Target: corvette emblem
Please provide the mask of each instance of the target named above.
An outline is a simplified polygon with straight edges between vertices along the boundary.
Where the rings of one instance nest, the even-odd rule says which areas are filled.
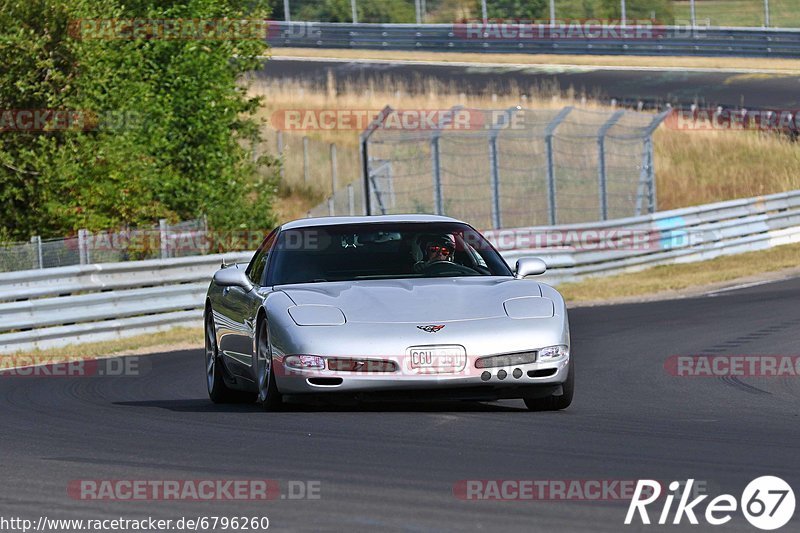
[[[439,331],[445,327],[445,325],[418,325],[417,328],[429,333],[434,333]]]

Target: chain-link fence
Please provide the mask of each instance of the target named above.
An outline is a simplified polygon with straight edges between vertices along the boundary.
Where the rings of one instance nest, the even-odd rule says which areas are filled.
[[[44,239],[34,235],[28,243],[13,243],[0,246],[0,271],[4,272],[65,266],[199,255],[209,252],[214,240],[210,238],[205,218],[170,224],[165,220],[161,220],[159,225],[148,227],[126,228],[120,230],[93,232],[79,230],[77,235],[63,238]]]
[[[560,110],[512,108],[507,110],[482,110],[458,107],[438,113],[434,128],[419,127],[420,121],[387,107],[363,135],[362,152],[366,157],[368,180],[360,187],[343,188],[314,209],[312,215],[423,213],[443,214],[468,221],[482,229],[493,228],[579,223],[633,216],[656,211],[656,196],[653,163],[652,133],[669,113],[653,114],[622,110],[594,111],[566,107]],[[367,182],[369,190],[369,203],[359,210]]]

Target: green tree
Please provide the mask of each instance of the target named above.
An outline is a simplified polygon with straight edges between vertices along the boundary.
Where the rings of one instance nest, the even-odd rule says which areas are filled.
[[[220,229],[243,228],[265,229],[273,224],[271,202],[275,187],[275,160],[267,156],[254,161],[251,146],[259,140],[259,126],[252,117],[260,102],[247,96],[241,75],[261,66],[265,45],[263,39],[242,40],[150,39],[125,40],[77,39],[69,35],[69,22],[84,18],[213,19],[267,18],[268,12],[259,0],[0,0],[0,59],[5,67],[0,74],[0,109],[68,109],[96,115],[100,121],[83,131],[57,131],[45,133],[4,132],[0,138],[0,196],[6,208],[0,215],[5,238],[25,239],[33,232],[52,237],[84,227],[91,229],[150,223],[161,217],[185,219],[207,214],[212,225]]]

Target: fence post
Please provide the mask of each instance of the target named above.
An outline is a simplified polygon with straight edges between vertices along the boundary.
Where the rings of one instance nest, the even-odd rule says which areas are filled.
[[[624,113],[623,109],[614,113],[598,130],[598,174],[599,184],[600,212],[601,220],[608,220],[608,206],[607,179],[605,155],[605,137],[610,128],[617,123]]]
[[[498,229],[502,227],[502,218],[500,196],[499,192],[500,182],[497,142],[497,138],[502,127],[508,127],[515,113],[522,109],[519,105],[505,110],[501,116],[503,118],[496,120],[492,127],[489,138],[489,155],[491,186],[491,195],[492,201],[491,210],[493,229]]]
[[[496,135],[491,135],[489,139],[489,158],[491,182],[491,196],[492,200],[491,211],[493,229],[499,229],[502,223],[500,210],[499,183],[498,157],[497,152],[497,139]]]
[[[330,196],[327,201],[328,205],[328,208],[329,216],[335,216],[335,204],[334,197]]]
[[[308,185],[309,179],[308,141],[308,136],[303,136],[303,167],[304,185]]]
[[[355,214],[354,189],[352,184],[347,184],[348,207],[348,211],[350,216],[354,216]]]
[[[360,149],[362,180],[362,186],[364,206],[364,214],[368,216],[371,215],[371,199],[370,178],[369,157],[368,148],[369,140],[374,131],[378,129],[389,114],[394,110],[388,105],[383,108],[379,114],[370,124],[364,132],[360,136]]]
[[[765,27],[768,28],[770,27],[770,13],[769,0],[764,0],[765,23]]]
[[[33,269],[40,269],[44,268],[43,263],[43,254],[41,237],[37,235],[31,237],[31,244],[34,250],[34,254]]]
[[[335,194],[337,187],[337,178],[338,180],[337,172],[337,151],[335,143],[330,143],[331,175],[332,194]]]
[[[88,231],[85,229],[79,229],[78,234],[78,244],[80,263],[81,265],[85,265],[90,263],[90,256],[88,240]]]
[[[434,133],[434,136],[431,141],[432,170],[434,209],[434,213],[440,216],[443,212],[443,206],[441,184],[440,161],[439,146],[439,137],[438,133]]]
[[[284,152],[283,134],[282,130],[277,130],[277,147],[278,155],[281,161],[281,163],[279,171],[280,177],[282,180],[285,178],[284,165],[283,150]]]
[[[167,223],[167,219],[160,219],[159,222],[160,253],[161,259],[165,259],[169,257],[168,241],[168,237],[167,232],[168,232]]]
[[[671,114],[672,110],[668,110],[656,115],[644,131],[644,145],[642,165],[642,170],[640,174],[640,189],[637,193],[637,198],[636,215],[641,215],[641,186],[646,186],[648,190],[648,213],[654,213],[657,209],[657,194],[654,167],[654,162],[652,136],[655,131],[664,120]]]
[[[552,140],[556,129],[560,124],[573,109],[573,106],[567,106],[561,110],[545,129],[544,136],[546,150],[548,202],[549,224],[555,226],[557,219],[556,187],[555,178],[553,149]]]

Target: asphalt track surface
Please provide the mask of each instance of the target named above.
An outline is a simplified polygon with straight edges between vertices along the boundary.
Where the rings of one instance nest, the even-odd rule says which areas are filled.
[[[800,490],[800,378],[673,378],[663,370],[666,357],[676,354],[797,354],[800,328],[800,278],[691,299],[571,310],[573,352],[577,367],[575,403],[564,412],[530,413],[518,400],[492,403],[410,403],[320,407],[299,404],[281,413],[263,413],[254,405],[215,406],[206,397],[202,352],[193,351],[147,356],[140,377],[0,377],[0,424],[2,428],[0,514],[5,517],[94,518],[268,515],[275,530],[330,531],[635,531],[639,530],[756,531],[738,511],[725,526],[623,526],[627,502],[462,501],[453,496],[453,483],[466,479],[607,480],[622,479],[705,480],[712,496],[728,492],[738,498],[748,481],[763,475],[778,475]],[[320,480],[320,499],[255,502],[130,501],[98,502],[71,499],[65,490],[71,479],[278,479],[285,494],[288,480]],[[800,531],[800,511],[781,531]]]
[[[330,72],[341,90],[348,83],[367,84],[371,81],[378,81],[378,86],[399,82],[408,88],[418,87],[424,92],[426,85],[419,80],[432,79],[456,87],[458,91],[473,94],[487,92],[506,93],[515,85],[522,93],[534,89],[541,89],[547,92],[567,92],[571,87],[578,95],[585,94],[588,98],[606,100],[614,99],[623,104],[634,105],[641,101],[648,107],[661,107],[668,103],[674,106],[685,107],[693,104],[710,107],[786,110],[800,109],[800,76],[784,74],[753,74],[712,71],[606,69],[593,69],[589,67],[568,67],[548,66],[523,68],[499,65],[482,67],[431,65],[407,65],[401,64],[314,60],[295,60],[283,58],[270,60],[256,75],[264,79],[294,79],[325,87]]]

